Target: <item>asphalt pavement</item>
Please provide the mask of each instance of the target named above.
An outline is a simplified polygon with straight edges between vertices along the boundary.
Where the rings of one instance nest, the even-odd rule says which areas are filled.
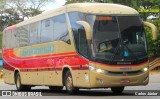
[[[26,96],[22,98],[25,99],[45,99],[43,98],[48,99],[82,99],[137,99],[135,98],[144,99],[160,99],[160,74],[150,74],[150,80],[148,85],[146,86],[136,86],[126,87],[123,93],[119,95],[117,95],[113,94],[109,88],[107,89],[81,89],[80,92],[74,95],[68,95],[65,90],[65,87],[63,90],[59,91],[49,91],[49,88],[46,86],[37,86],[32,88],[32,92],[39,92],[43,95],[41,96],[32,97],[34,96],[26,97]],[[0,90],[10,90],[14,92],[16,89],[15,85],[10,85],[4,84],[3,80],[0,80]],[[0,99],[20,99],[23,97],[18,97],[12,96],[13,97],[7,96],[1,96]],[[154,94],[151,96],[143,94],[143,93],[147,93],[149,92]],[[159,96],[156,95],[157,92]]]

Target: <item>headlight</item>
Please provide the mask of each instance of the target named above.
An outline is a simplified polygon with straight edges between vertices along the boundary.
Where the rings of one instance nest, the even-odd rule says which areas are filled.
[[[98,69],[92,66],[89,66],[89,69],[97,72],[98,73],[105,73],[105,71],[101,69]]]
[[[148,70],[147,66],[146,68],[143,68],[144,73],[145,72],[148,71]]]

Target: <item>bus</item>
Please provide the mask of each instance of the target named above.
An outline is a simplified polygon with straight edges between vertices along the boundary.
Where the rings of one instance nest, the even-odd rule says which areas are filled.
[[[61,90],[64,86],[69,94],[73,94],[83,87],[83,89],[100,88],[111,88],[113,93],[122,93],[126,85],[127,86],[132,86],[147,85],[149,80],[148,61],[146,36],[144,28],[145,25],[151,28],[153,35],[153,39],[156,40],[157,36],[156,27],[151,23],[142,21],[138,12],[134,9],[123,5],[108,3],[77,3],[73,4],[69,4],[61,7],[55,10],[48,11],[29,19],[6,28],[3,32],[3,47],[2,51],[3,55],[3,78],[5,83],[10,84],[15,84],[18,91],[27,90],[31,90],[31,87],[38,86],[48,86],[50,90]]]

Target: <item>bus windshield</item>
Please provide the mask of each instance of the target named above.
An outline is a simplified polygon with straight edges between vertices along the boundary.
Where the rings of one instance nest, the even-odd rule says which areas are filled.
[[[140,16],[107,16],[91,15],[90,17],[92,20],[92,24],[91,26],[93,30],[93,34],[92,32],[93,38],[92,42],[93,44],[93,51],[95,59],[101,61],[108,61],[112,63],[121,64],[121,62],[122,62],[128,61],[127,65],[132,63],[128,63],[134,61],[136,61],[147,58],[147,52],[146,39],[144,30],[143,25],[139,17]]]

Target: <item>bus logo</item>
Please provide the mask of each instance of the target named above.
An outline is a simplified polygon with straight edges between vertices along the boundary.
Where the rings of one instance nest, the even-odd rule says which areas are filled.
[[[28,56],[37,55],[46,54],[50,54],[54,52],[54,46],[52,45],[46,45],[48,46],[43,46],[35,48],[23,48],[22,51],[22,56]]]

